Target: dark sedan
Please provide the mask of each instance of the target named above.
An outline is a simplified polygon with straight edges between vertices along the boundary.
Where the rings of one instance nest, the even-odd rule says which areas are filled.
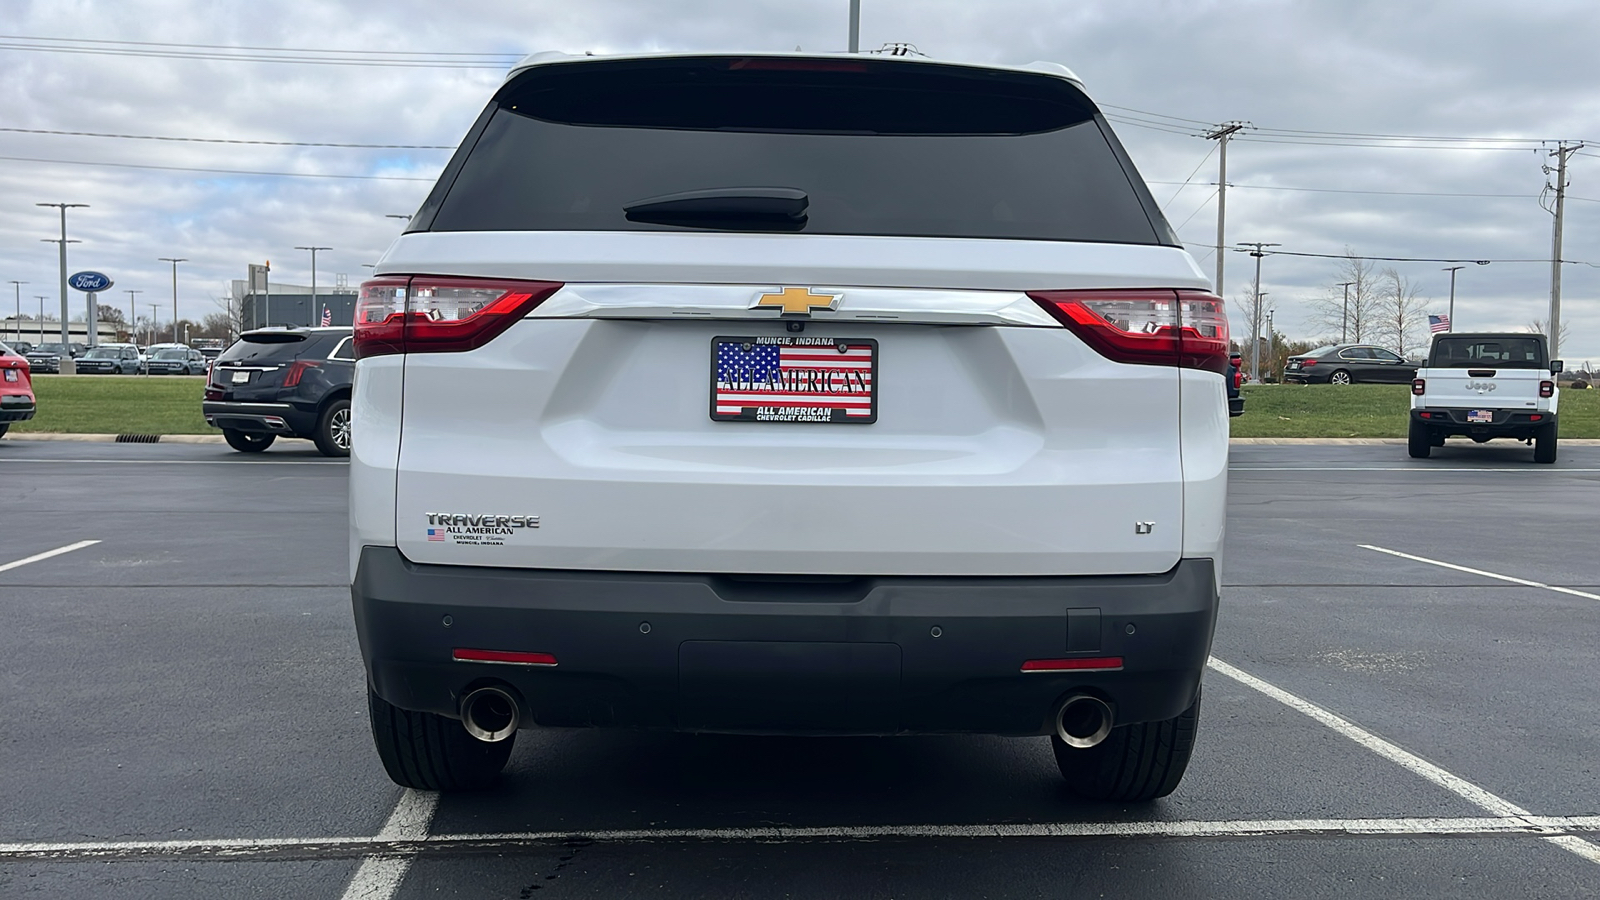
[[[1340,344],[1319,347],[1304,354],[1288,357],[1282,380],[1288,383],[1315,384],[1390,383],[1408,383],[1414,378],[1418,363],[1408,361],[1393,352],[1378,346],[1361,344]]]

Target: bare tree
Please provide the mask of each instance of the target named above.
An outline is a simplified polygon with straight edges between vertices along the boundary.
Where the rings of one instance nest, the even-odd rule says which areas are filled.
[[[1427,342],[1426,311],[1428,299],[1420,296],[1420,291],[1393,267],[1384,270],[1379,276],[1375,309],[1373,336],[1404,358]]]
[[[1549,335],[1548,319],[1534,319],[1524,326],[1525,332]],[[1570,321],[1564,321],[1560,326],[1559,346],[1564,347],[1568,346],[1570,335]]]
[[[1240,328],[1236,339],[1240,348],[1243,367],[1248,370],[1253,354],[1247,341],[1254,335],[1259,335],[1262,342],[1260,357],[1263,363],[1269,366],[1267,347],[1268,336],[1266,326],[1267,322],[1266,307],[1262,296],[1255,294],[1252,288],[1245,288],[1240,290],[1235,303],[1241,314]],[[1250,378],[1259,378],[1258,373],[1248,372]]]
[[[208,336],[218,337],[230,341],[246,329],[246,324],[243,319],[243,306],[242,299],[237,299],[232,296],[218,296],[214,301],[220,312],[206,315],[202,320]],[[216,322],[219,316],[222,321]]]
[[[1346,246],[1346,258],[1340,260],[1334,279],[1323,296],[1310,301],[1312,312],[1311,319],[1321,332],[1330,336],[1338,335],[1340,342],[1362,342],[1372,340],[1379,295],[1379,280],[1373,263],[1358,258],[1353,248]],[[1348,291],[1344,286],[1348,282]]]

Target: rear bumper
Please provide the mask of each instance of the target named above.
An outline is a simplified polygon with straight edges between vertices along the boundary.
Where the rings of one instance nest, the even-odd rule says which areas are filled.
[[[10,422],[31,420],[34,416],[36,411],[36,404],[33,396],[25,394],[0,395],[0,422]]]
[[[1412,408],[1409,415],[1412,421],[1427,426],[1437,434],[1448,436],[1466,436],[1479,438],[1508,437],[1523,439],[1534,437],[1540,428],[1557,425],[1558,415],[1547,411],[1494,410],[1493,423],[1470,423],[1466,421],[1469,410],[1462,408]]]
[[[235,430],[249,433],[283,435],[301,435],[310,433],[315,424],[315,414],[306,412],[289,403],[262,403],[223,401],[202,401],[202,412],[208,424],[218,428]]]
[[[1329,376],[1324,373],[1318,373],[1314,374],[1303,371],[1296,371],[1292,372],[1285,372],[1281,378],[1284,383],[1310,384],[1327,382]]]
[[[1060,577],[865,577],[830,582],[745,580],[716,575],[501,569],[415,564],[392,548],[365,547],[351,588],[355,620],[370,684],[381,697],[399,707],[456,717],[463,693],[488,682],[507,684],[524,699],[526,717],[544,726],[608,726],[757,733],[891,734],[953,732],[1046,735],[1055,703],[1068,694],[1088,691],[1111,702],[1119,725],[1174,717],[1192,703],[1209,652],[1218,604],[1211,559],[1189,559],[1163,575]],[[551,653],[560,664],[543,667],[454,661],[454,648]],[[1025,660],[1122,657],[1119,670],[1022,672]]]

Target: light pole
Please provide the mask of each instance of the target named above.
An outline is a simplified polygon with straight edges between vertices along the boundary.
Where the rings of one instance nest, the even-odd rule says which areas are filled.
[[[1456,272],[1464,268],[1464,266],[1454,266],[1442,270],[1450,272],[1450,287],[1449,304],[1447,316],[1447,325],[1449,331],[1453,331],[1454,321],[1453,312],[1453,308],[1455,296]]]
[[[308,313],[308,325],[313,321],[321,321],[316,316],[314,308],[317,302],[316,279],[316,252],[326,250],[331,250],[331,247],[311,246],[298,246],[293,249],[311,251],[311,309]]]
[[[1275,309],[1269,307],[1266,313],[1268,328],[1268,349],[1269,365],[1276,373],[1275,338],[1275,332],[1273,322]],[[1260,295],[1263,299],[1268,295],[1264,293]]]
[[[1345,343],[1348,339],[1347,335],[1349,311],[1348,307],[1349,301],[1349,288],[1356,282],[1345,282],[1340,284],[1344,290],[1344,294],[1343,309],[1341,323],[1341,343]]]
[[[849,13],[850,20],[849,25],[848,52],[853,54],[859,52],[860,12],[860,0],[850,0]]]
[[[13,330],[14,332],[13,340],[20,341],[20,286],[29,283],[24,281],[12,280],[9,282],[15,286],[16,299],[16,313]]]
[[[1252,363],[1251,368],[1252,376],[1260,382],[1259,359],[1259,348],[1261,309],[1260,274],[1262,258],[1266,255],[1264,247],[1281,246],[1277,243],[1263,242],[1240,242],[1239,246],[1256,248],[1249,253],[1256,259],[1253,295],[1254,299],[1251,314],[1253,332],[1252,341]]]
[[[387,218],[404,220],[404,221],[408,222],[414,217],[410,214],[386,214],[385,217]]]
[[[138,340],[137,333],[137,324],[136,295],[144,291],[141,289],[129,289],[124,291],[130,295],[130,338],[136,345]]]
[[[186,258],[157,258],[161,261],[166,261],[172,263],[172,299],[174,315],[173,328],[173,343],[179,343],[178,334],[178,302],[177,279],[177,264],[188,261]]]
[[[61,308],[61,341],[64,347],[69,343],[68,324],[68,298],[66,246],[68,242],[66,235],[66,210],[70,208],[87,208],[89,204],[75,203],[36,203],[36,206],[60,208],[61,236],[59,240],[60,300]]]

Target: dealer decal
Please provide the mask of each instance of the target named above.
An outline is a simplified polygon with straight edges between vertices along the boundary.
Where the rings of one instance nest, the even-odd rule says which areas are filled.
[[[540,517],[527,515],[463,514],[426,513],[429,527],[425,530],[427,541],[479,546],[503,546],[507,538],[527,529],[540,528]]]

